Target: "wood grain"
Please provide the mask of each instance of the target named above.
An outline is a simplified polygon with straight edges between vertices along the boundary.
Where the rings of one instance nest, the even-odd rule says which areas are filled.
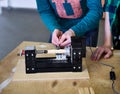
[[[111,69],[110,67],[104,66],[99,63],[99,62],[103,62],[104,63],[109,64],[115,67],[114,72],[115,70],[116,76],[115,84],[115,88],[119,93],[120,91],[120,50],[114,50],[113,52],[113,56],[109,59],[102,59],[99,61],[91,61],[90,57],[91,55],[91,51],[89,47],[87,47],[86,62],[87,67],[89,74],[90,79],[80,79],[82,80],[76,79],[52,79],[44,80],[42,79],[41,81],[37,80],[33,81],[34,80],[29,81],[17,80],[15,81],[13,78],[14,82],[13,80],[5,89],[4,88],[1,94],[79,94],[79,90],[81,87],[84,91],[84,88],[89,88],[89,91],[94,92],[90,94],[113,94],[112,87],[111,89],[112,83],[112,82],[109,77],[109,73]],[[39,48],[44,49],[53,49],[55,48],[52,44],[39,42],[23,42],[11,52],[2,60],[0,62],[0,83],[7,79],[10,75],[12,71],[12,67],[13,69],[16,65],[19,59],[24,59],[24,57],[21,57],[17,56],[17,53],[26,46],[33,45],[38,45]],[[93,52],[95,49],[96,48],[92,48]],[[48,47],[50,48],[47,48]]]
[[[16,71],[13,78],[13,81],[26,81],[39,80],[37,81],[46,80],[56,80],[57,79],[62,80],[67,79],[65,80],[69,79],[73,80],[74,79],[79,79],[77,80],[84,79],[88,79],[89,81],[89,75],[86,64],[85,59],[83,59],[83,68],[82,72],[53,72],[41,73],[27,74],[26,75],[25,67],[25,63],[24,59],[20,59],[18,62],[16,69]]]

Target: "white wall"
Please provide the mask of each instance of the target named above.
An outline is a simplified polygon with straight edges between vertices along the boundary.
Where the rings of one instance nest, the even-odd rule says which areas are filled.
[[[8,7],[9,6],[15,8],[25,8],[36,9],[37,5],[36,7],[36,0],[0,0],[1,5],[0,3],[0,5],[3,7]]]

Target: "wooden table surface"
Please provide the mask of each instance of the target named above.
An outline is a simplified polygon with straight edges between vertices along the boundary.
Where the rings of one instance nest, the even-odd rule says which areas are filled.
[[[115,87],[115,88],[120,94],[120,50],[114,50],[114,55],[109,59],[101,59],[100,61],[96,62],[94,60],[94,62],[90,60],[91,51],[90,48],[87,47],[87,52],[86,61],[89,74],[90,78],[88,81],[88,79],[84,80],[75,80],[77,79],[69,80],[62,80],[58,81],[58,80],[43,81],[39,84],[36,83],[40,83],[38,81],[34,82],[33,81],[29,82],[21,81],[20,83],[19,81],[15,82],[10,82],[10,83],[7,87],[2,90],[1,94],[35,94],[36,92],[40,94],[90,94],[88,93],[80,93],[79,90],[84,88],[84,90],[89,88],[89,92],[91,89],[91,88],[93,89],[95,93],[96,94],[114,94],[112,88],[112,82],[109,75],[111,68],[107,66],[105,66],[99,63],[103,63],[111,65],[116,68],[114,70],[116,74]],[[1,83],[7,79],[12,75],[12,70],[16,65],[19,59],[24,57],[17,56],[17,53],[26,46],[30,45],[42,45],[43,49],[45,45],[50,47],[48,49],[54,48],[54,46],[52,44],[39,42],[25,42],[27,41],[23,42],[10,53],[2,60],[0,62],[0,83]],[[25,87],[21,87],[17,84],[21,84]],[[94,51],[94,48],[91,49]],[[93,94],[95,94],[94,93],[90,93]],[[1,86],[0,88],[1,90]],[[45,83],[47,84],[44,84]]]

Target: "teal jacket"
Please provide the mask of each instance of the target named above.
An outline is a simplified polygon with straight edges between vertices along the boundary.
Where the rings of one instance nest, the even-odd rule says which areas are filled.
[[[112,26],[114,23],[116,19],[115,20],[116,16],[116,13],[117,9],[120,4],[120,0],[105,0],[104,10],[105,12],[109,12],[109,18],[111,27],[112,29]]]
[[[68,30],[68,29],[72,29],[75,32],[76,36],[83,36],[86,32],[90,30],[98,27],[99,23],[99,21],[102,15],[102,11],[101,0],[36,0],[37,4],[38,11],[40,15],[41,18],[47,27],[50,31],[51,33],[55,30],[53,29],[58,29],[64,32]]]
[[[120,37],[120,33],[119,33],[120,31],[119,27],[120,29],[119,25],[120,27],[120,25],[118,17],[118,15],[116,15],[118,8],[120,5],[120,0],[105,0],[104,10],[105,12],[109,12],[109,14],[110,28],[112,33],[113,45],[115,49],[115,46],[119,44],[119,41],[117,40],[120,40],[119,37]]]

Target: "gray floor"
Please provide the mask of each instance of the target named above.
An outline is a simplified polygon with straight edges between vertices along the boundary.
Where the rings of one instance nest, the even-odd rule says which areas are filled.
[[[40,19],[39,16],[38,12],[35,10],[31,10],[15,9],[10,10],[6,9],[3,9],[3,12],[1,16],[0,14],[0,61],[3,58],[11,51],[16,47],[23,41],[34,41],[47,42],[49,38],[49,32],[44,25]]]
[[[20,44],[21,42],[26,41],[48,42],[49,36],[49,32],[46,28],[45,26],[40,19],[39,15],[37,11],[38,10],[32,10],[16,9],[9,10],[7,9],[3,9],[3,12],[1,16],[0,14],[0,60],[4,58],[7,54]],[[100,25],[100,29],[99,27],[100,34],[98,40],[98,45],[102,44],[103,36],[102,32],[104,31],[103,28],[104,24],[104,20],[101,20]]]

